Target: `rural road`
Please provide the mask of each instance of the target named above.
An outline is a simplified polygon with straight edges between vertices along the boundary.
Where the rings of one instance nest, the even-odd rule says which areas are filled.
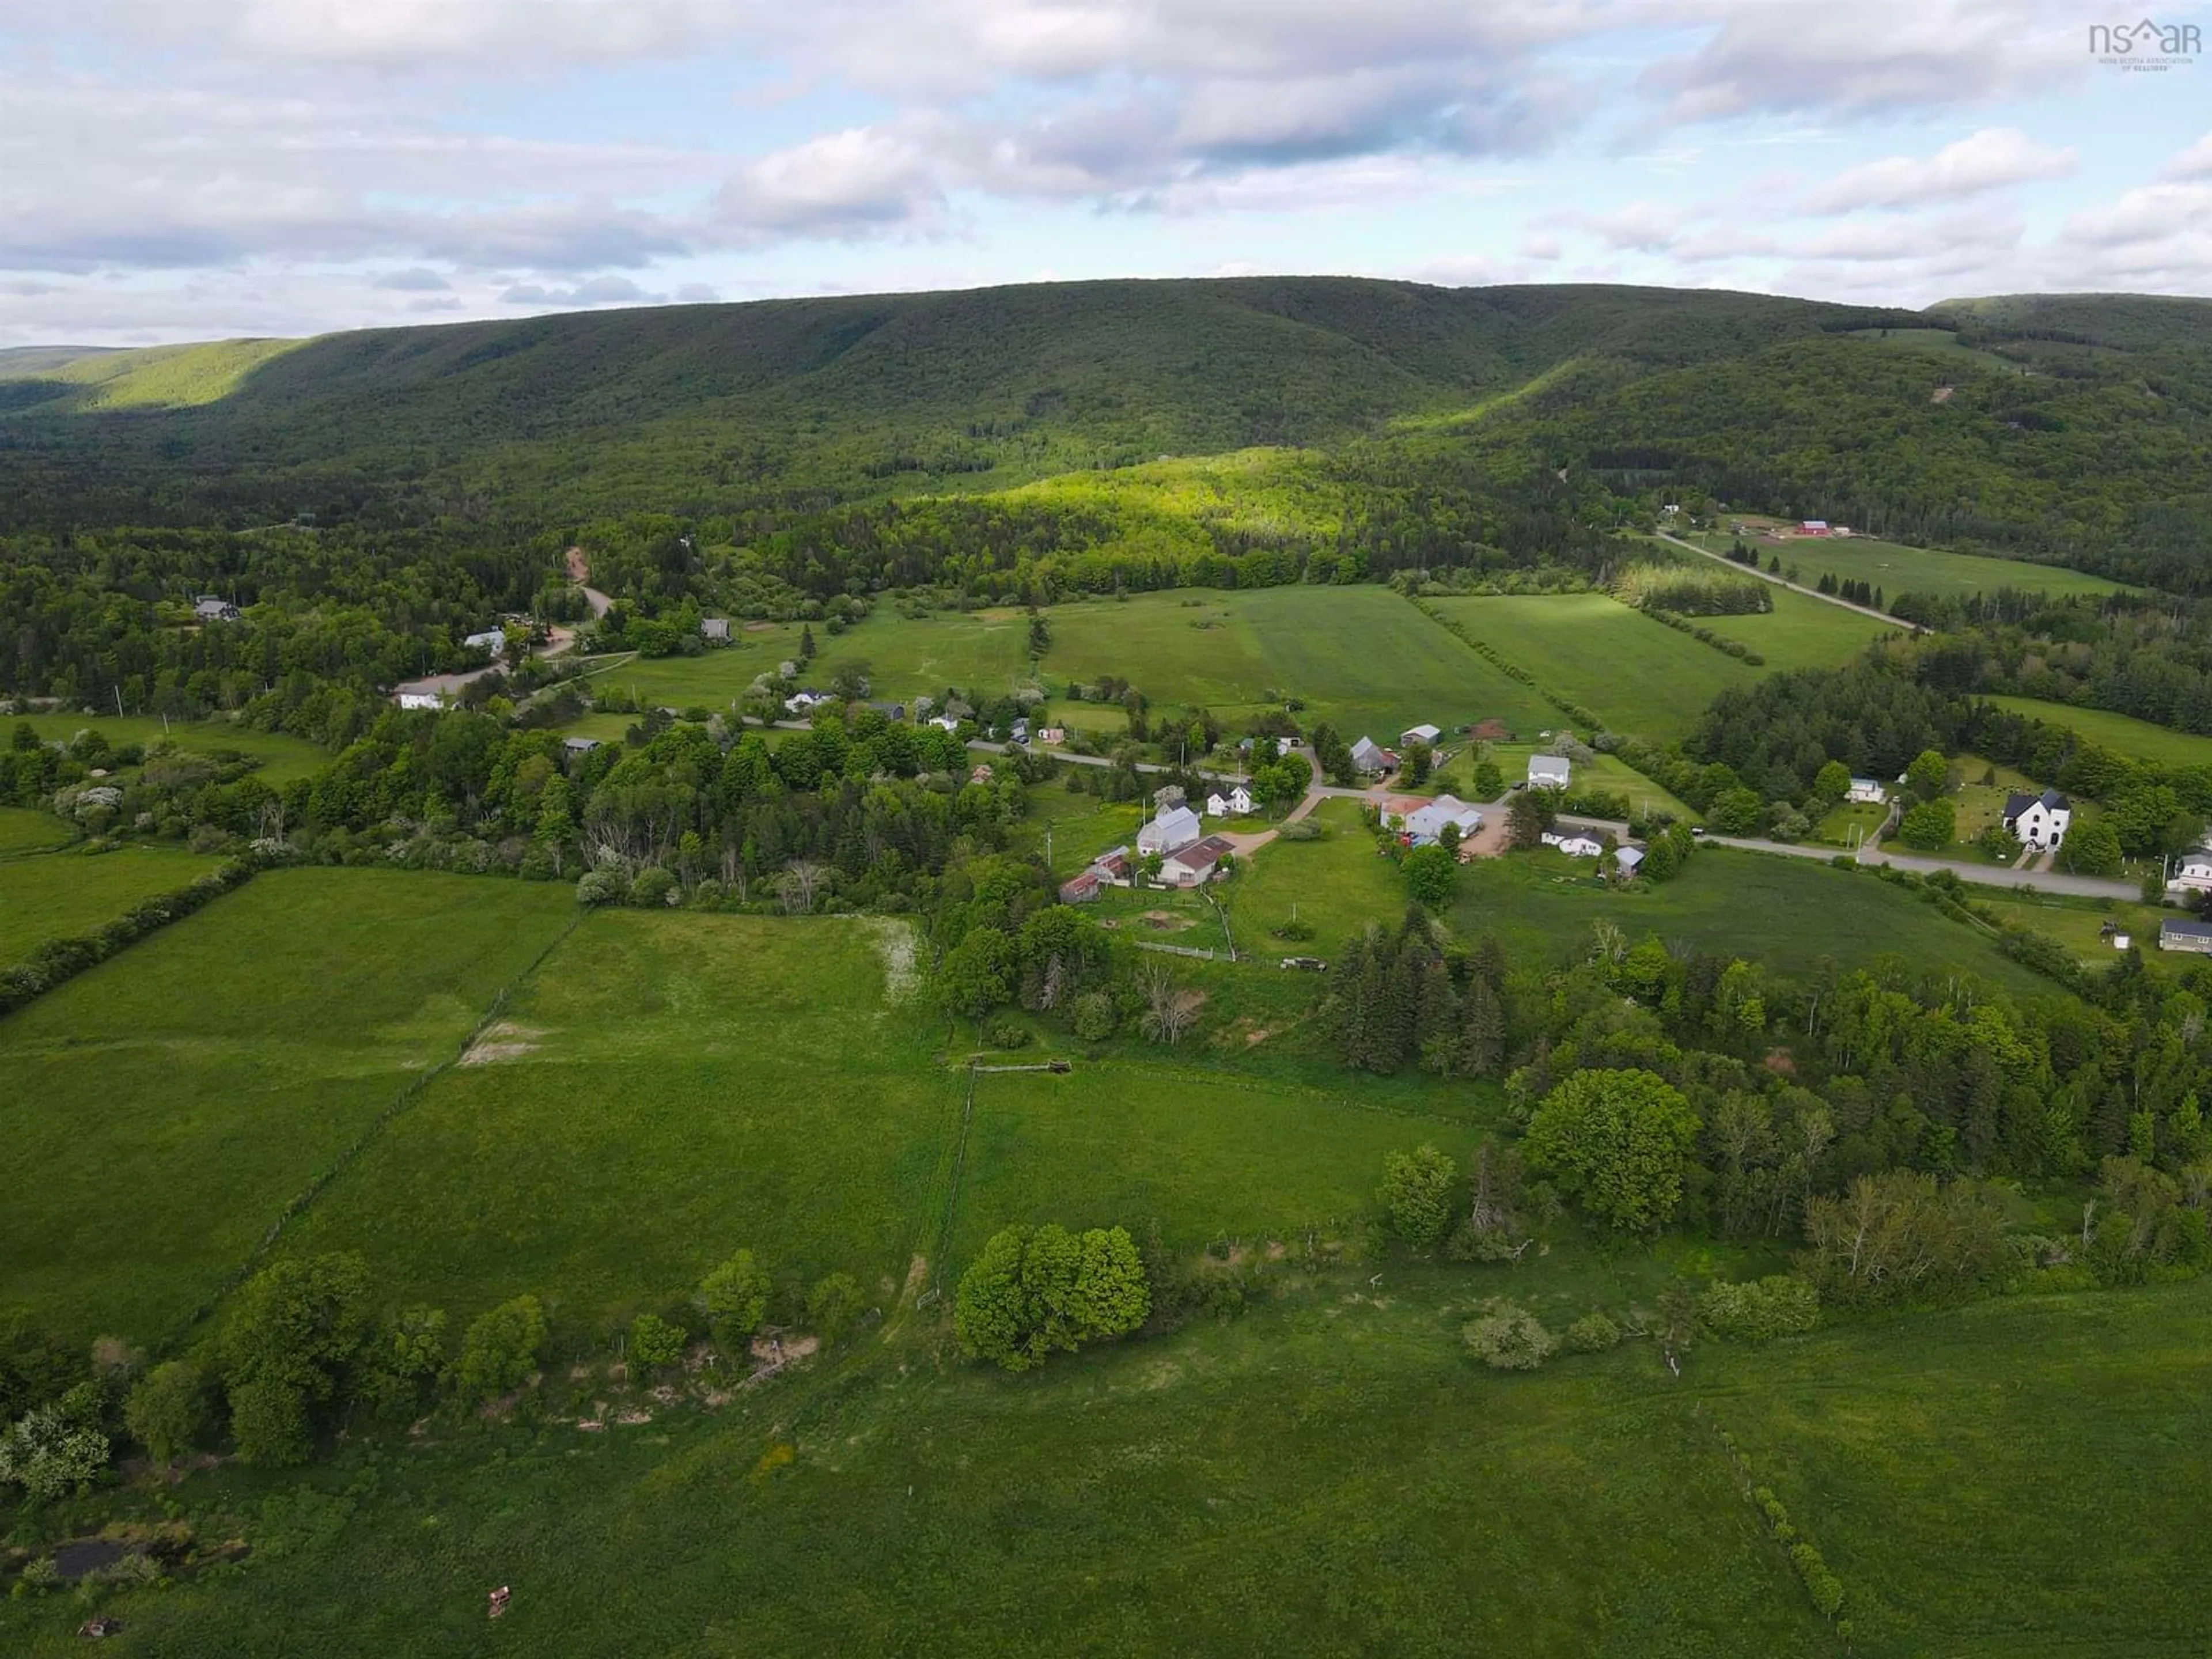
[[[1993,866],[1972,865],[1876,851],[1858,855],[1856,861],[1869,865],[1883,865],[1924,875],[1947,870],[1970,884],[2081,896],[2130,899],[2140,898],[2139,886],[2124,881]],[[1847,854],[1834,848],[1779,842],[1757,838],[1725,836],[1710,833],[1702,838],[1704,844],[1828,862]]]
[[[595,619],[605,617],[612,602],[609,595],[587,586],[590,572],[586,556],[580,546],[572,546],[567,550],[565,556],[568,572],[571,581],[581,588]]]
[[[1893,629],[1918,631],[1916,626],[1872,607],[1821,592],[1815,588],[1789,580],[1780,575],[1769,573],[1757,564],[1741,565],[1726,556],[1697,545],[1664,531],[1655,531],[1656,538],[1723,564],[1732,569],[1754,575],[1760,580],[1826,604],[1832,605],[1879,621]]]

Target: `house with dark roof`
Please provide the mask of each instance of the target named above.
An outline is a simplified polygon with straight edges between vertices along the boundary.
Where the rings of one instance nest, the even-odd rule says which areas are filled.
[[[195,618],[202,622],[227,622],[239,620],[240,613],[238,606],[216,596],[199,596],[195,599],[194,611]]]
[[[1231,843],[1222,836],[1208,836],[1170,855],[1163,862],[1160,878],[1166,885],[1188,887],[1202,884],[1222,873],[1221,860],[1235,850]]]
[[[2027,846],[2039,850],[2060,847],[2070,822],[2071,808],[2068,797],[2056,789],[2047,789],[2039,795],[2016,792],[2008,794],[2002,813],[2003,827]]]
[[[1089,902],[1096,900],[1103,884],[1102,873],[1094,866],[1085,870],[1061,884],[1058,891],[1060,902],[1071,904]]]
[[[2212,922],[2197,920],[2164,920],[2160,927],[2159,948],[2163,951],[2174,951],[2212,954]]]

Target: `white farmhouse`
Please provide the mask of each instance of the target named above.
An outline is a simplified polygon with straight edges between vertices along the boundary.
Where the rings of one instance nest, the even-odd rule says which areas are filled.
[[[1528,763],[1527,781],[1529,787],[1565,789],[1571,786],[1571,764],[1566,757],[1549,755],[1533,755]]]
[[[2017,792],[2009,793],[2002,816],[2004,827],[2029,848],[2039,850],[2057,848],[2061,846],[2070,822],[2071,808],[2068,797],[2055,789],[2047,789],[2038,796]]]
[[[2170,890],[2193,891],[2212,891],[2212,852],[2200,849],[2184,856],[2173,877],[2167,884]]]
[[[1883,804],[1887,799],[1886,789],[1880,781],[1874,778],[1854,776],[1850,778],[1845,798],[1848,802],[1865,804]]]
[[[1206,796],[1206,814],[1213,817],[1249,815],[1253,811],[1253,800],[1249,792],[1242,784],[1232,787],[1225,793],[1217,790]]]
[[[1399,825],[1413,846],[1420,847],[1438,842],[1447,824],[1455,826],[1462,839],[1474,834],[1482,825],[1482,815],[1478,809],[1447,793],[1403,815]]]

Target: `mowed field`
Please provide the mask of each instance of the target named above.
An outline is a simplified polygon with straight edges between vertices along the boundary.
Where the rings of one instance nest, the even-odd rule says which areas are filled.
[[[0,860],[0,966],[18,961],[46,939],[89,935],[146,898],[176,890],[216,867],[216,861],[174,848],[132,845],[96,856],[67,852]]]
[[[1204,705],[1228,716],[1266,707],[1267,691],[1304,699],[1304,724],[1332,723],[1348,742],[1364,733],[1388,743],[1412,725],[1431,722],[1445,728],[1494,717],[1521,731],[1547,727],[1559,718],[1534,691],[1505,676],[1407,600],[1378,586],[1297,586],[1226,592],[1183,590],[1055,606],[1048,614],[1054,642],[1043,664],[1048,681],[1093,683],[1109,674],[1126,679],[1160,705]]]
[[[1662,742],[1684,734],[1721,690],[1751,684],[1761,672],[1636,611],[1602,593],[1437,599],[1429,602],[1468,635],[1531,673],[1544,688],[1598,714],[1608,730]]]
[[[560,1423],[435,1437],[371,1464],[357,1447],[307,1480],[227,1468],[195,1481],[203,1507],[268,1513],[285,1547],[258,1551],[252,1569],[111,1596],[136,1648],[185,1659],[283,1651],[331,1656],[887,1651],[921,1655],[1530,1655],[1540,1659],[1827,1659],[1846,1649],[1808,1601],[1725,1454],[1725,1431],[1844,1582],[1852,1655],[1966,1659],[2197,1659],[2212,1637],[2212,1603],[2192,1593],[2212,1479],[2212,1305],[2200,1286],[1991,1302],[1958,1311],[1839,1327],[1765,1349],[1698,1346],[1673,1377],[1649,1340],[1513,1377],[1473,1365],[1456,1333],[1482,1296],[1523,1297],[1555,1328],[1588,1307],[1647,1307],[1681,1260],[1567,1249],[1509,1269],[1401,1264],[1298,1283],[1242,1317],[1070,1358],[1014,1378],[873,1335],[716,1413],[679,1413],[588,1436]],[[36,1599],[0,1605],[0,1634],[39,1659],[76,1652],[80,1607]],[[488,1635],[483,1593],[511,1585],[511,1610]]]
[[[214,1293],[295,1197],[420,1075],[451,1059],[499,992],[572,922],[576,907],[568,887],[404,872],[319,869],[270,872],[0,1021],[0,1113],[10,1148],[0,1164],[0,1250],[9,1299],[57,1331],[155,1341]]]
[[[619,911],[593,913],[514,995],[471,1060],[445,1072],[393,1121],[285,1240],[289,1252],[359,1249],[394,1296],[472,1312],[517,1293],[535,1292],[574,1320],[613,1319],[687,1295],[708,1269],[744,1247],[800,1285],[830,1271],[849,1272],[872,1294],[896,1290],[910,1254],[930,1244],[965,1080],[934,1052],[945,1029],[915,998],[912,933],[905,921],[823,918],[814,921]]]
[[[66,714],[33,714],[0,717],[0,728],[11,731],[18,724],[27,724],[45,742],[71,742],[80,732],[97,732],[112,746],[132,744],[149,745],[166,739],[182,750],[202,754],[232,750],[261,761],[256,776],[277,785],[313,774],[330,763],[331,755],[317,744],[290,734],[252,730],[226,720],[164,722],[159,716],[96,716]]]
[[[1748,534],[1744,539],[1758,551],[1762,567],[1778,555],[1785,568],[1796,563],[1803,585],[1814,586],[1822,573],[1881,588],[1888,599],[1907,592],[1958,596],[2011,588],[2054,595],[2103,594],[2121,591],[2123,584],[2065,567],[1905,545],[1863,536],[1826,538],[1786,536],[1779,543]],[[1726,552],[1736,539],[1724,530],[1687,537],[1716,551]]]
[[[1771,612],[1698,618],[1698,623],[1723,638],[1741,641],[1762,656],[1767,673],[1807,668],[1832,668],[1847,665],[1885,634],[1903,631],[1904,624],[1888,626],[1841,605],[1778,587],[1771,593],[1774,607]]]
[[[70,826],[52,813],[27,808],[0,807],[0,860],[17,858],[26,854],[44,853],[68,844],[75,836]]]
[[[2112,752],[2172,766],[2191,766],[2212,763],[2212,738],[2191,734],[2123,714],[2043,700],[1996,695],[1984,699],[1998,707],[2071,730]]]

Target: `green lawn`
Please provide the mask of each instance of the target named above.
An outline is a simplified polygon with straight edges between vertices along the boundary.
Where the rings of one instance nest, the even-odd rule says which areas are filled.
[[[1054,687],[1072,679],[1088,684],[1108,674],[1127,679],[1160,705],[1209,707],[1225,716],[1256,711],[1269,691],[1304,699],[1304,721],[1332,723],[1349,742],[1364,732],[1386,744],[1412,725],[1431,722],[1445,728],[1494,717],[1521,731],[1548,726],[1559,717],[1534,692],[1503,674],[1408,601],[1378,586],[1270,587],[1242,592],[1184,590],[1059,605],[1049,611],[1054,642],[1042,667]]]
[[[2110,900],[2095,900],[2048,894],[2022,896],[2009,894],[1984,897],[1978,892],[1977,899],[2009,922],[2049,935],[2084,961],[2102,965],[2113,960],[2113,946],[2100,930],[2110,921],[2145,951],[2154,950],[2161,916],[2177,914],[2155,907]]]
[[[1697,822],[1700,815],[1616,756],[1600,752],[1589,759],[1573,762],[1572,775],[1574,790],[1595,789],[1628,797],[1632,811],[1664,811],[1680,821]],[[1473,775],[1478,758],[1474,745],[1461,749],[1448,764],[1433,776],[1428,788],[1473,799]],[[1545,750],[1541,743],[1526,743],[1481,744],[1508,784],[1526,779],[1528,757]]]
[[[95,716],[61,714],[35,714],[0,717],[0,728],[10,730],[18,723],[28,723],[43,740],[69,741],[82,732],[98,732],[113,747],[132,744],[149,745],[166,739],[180,750],[198,754],[233,751],[260,760],[256,775],[274,786],[312,775],[329,764],[331,756],[318,744],[288,733],[259,732],[227,720],[165,722],[160,716]]]
[[[1310,817],[1328,830],[1324,839],[1304,842],[1278,838],[1249,859],[1223,892],[1243,951],[1261,960],[1298,953],[1333,959],[1371,922],[1395,927],[1408,902],[1396,864],[1377,854],[1373,838],[1361,823],[1361,803],[1340,799],[1323,800]],[[1305,941],[1277,939],[1269,932],[1290,918],[1294,908],[1298,920],[1314,927],[1314,937]]]
[[[295,1252],[358,1248],[393,1295],[471,1311],[525,1291],[549,1297],[570,1318],[591,1321],[685,1294],[708,1268],[743,1246],[800,1283],[835,1269],[896,1288],[910,1254],[933,1237],[961,1081],[934,1056],[943,1024],[887,987],[886,952],[910,946],[906,922],[829,919],[813,921],[623,911],[593,914],[508,1001],[490,1040],[507,1047],[442,1074],[322,1199],[286,1243]]]
[[[52,813],[26,808],[0,807],[0,858],[12,858],[28,854],[42,853],[65,845],[74,838],[75,832],[68,823]]]
[[[1087,793],[1070,793],[1059,780],[1033,787],[1028,793],[1029,809],[1020,831],[1029,848],[1042,855],[1049,839],[1050,866],[1054,875],[1063,880],[1080,871],[1099,854],[1116,846],[1133,846],[1147,810],[1140,800],[1115,804]],[[1078,773],[1091,769],[1071,764],[1067,771]]]
[[[2074,731],[2095,744],[2113,752],[2172,766],[2212,764],[2212,738],[2196,736],[2118,714],[2036,699],[1999,696],[1984,699],[1998,707]]]
[[[1821,538],[1786,536],[1778,543],[1748,534],[1744,540],[1758,551],[1762,568],[1778,555],[1786,571],[1794,563],[1805,586],[1814,586],[1824,572],[1842,580],[1863,580],[1891,599],[1906,592],[1962,596],[2009,587],[2052,594],[2104,594],[2121,591],[2123,584],[2061,566],[1904,545],[1865,536]],[[1725,528],[1692,538],[1717,551],[1727,551],[1735,538]]]
[[[1471,637],[1492,647],[1507,660],[1528,671],[1545,689],[1594,711],[1610,730],[1663,742],[1683,734],[1723,690],[1751,684],[1760,672],[1598,592],[1554,596],[1449,599],[1429,601]]]
[[[310,869],[270,872],[0,1021],[0,1069],[10,1152],[0,1164],[0,1260],[7,1262],[7,1298],[72,1335],[120,1334],[142,1343],[159,1338],[218,1287],[297,1193],[418,1076],[450,1059],[496,994],[571,921],[574,894],[565,886],[397,872]]]
[[[215,861],[170,848],[130,845],[98,856],[69,853],[0,861],[0,965],[19,961],[45,940],[92,934],[145,898],[181,889],[216,867]]]

